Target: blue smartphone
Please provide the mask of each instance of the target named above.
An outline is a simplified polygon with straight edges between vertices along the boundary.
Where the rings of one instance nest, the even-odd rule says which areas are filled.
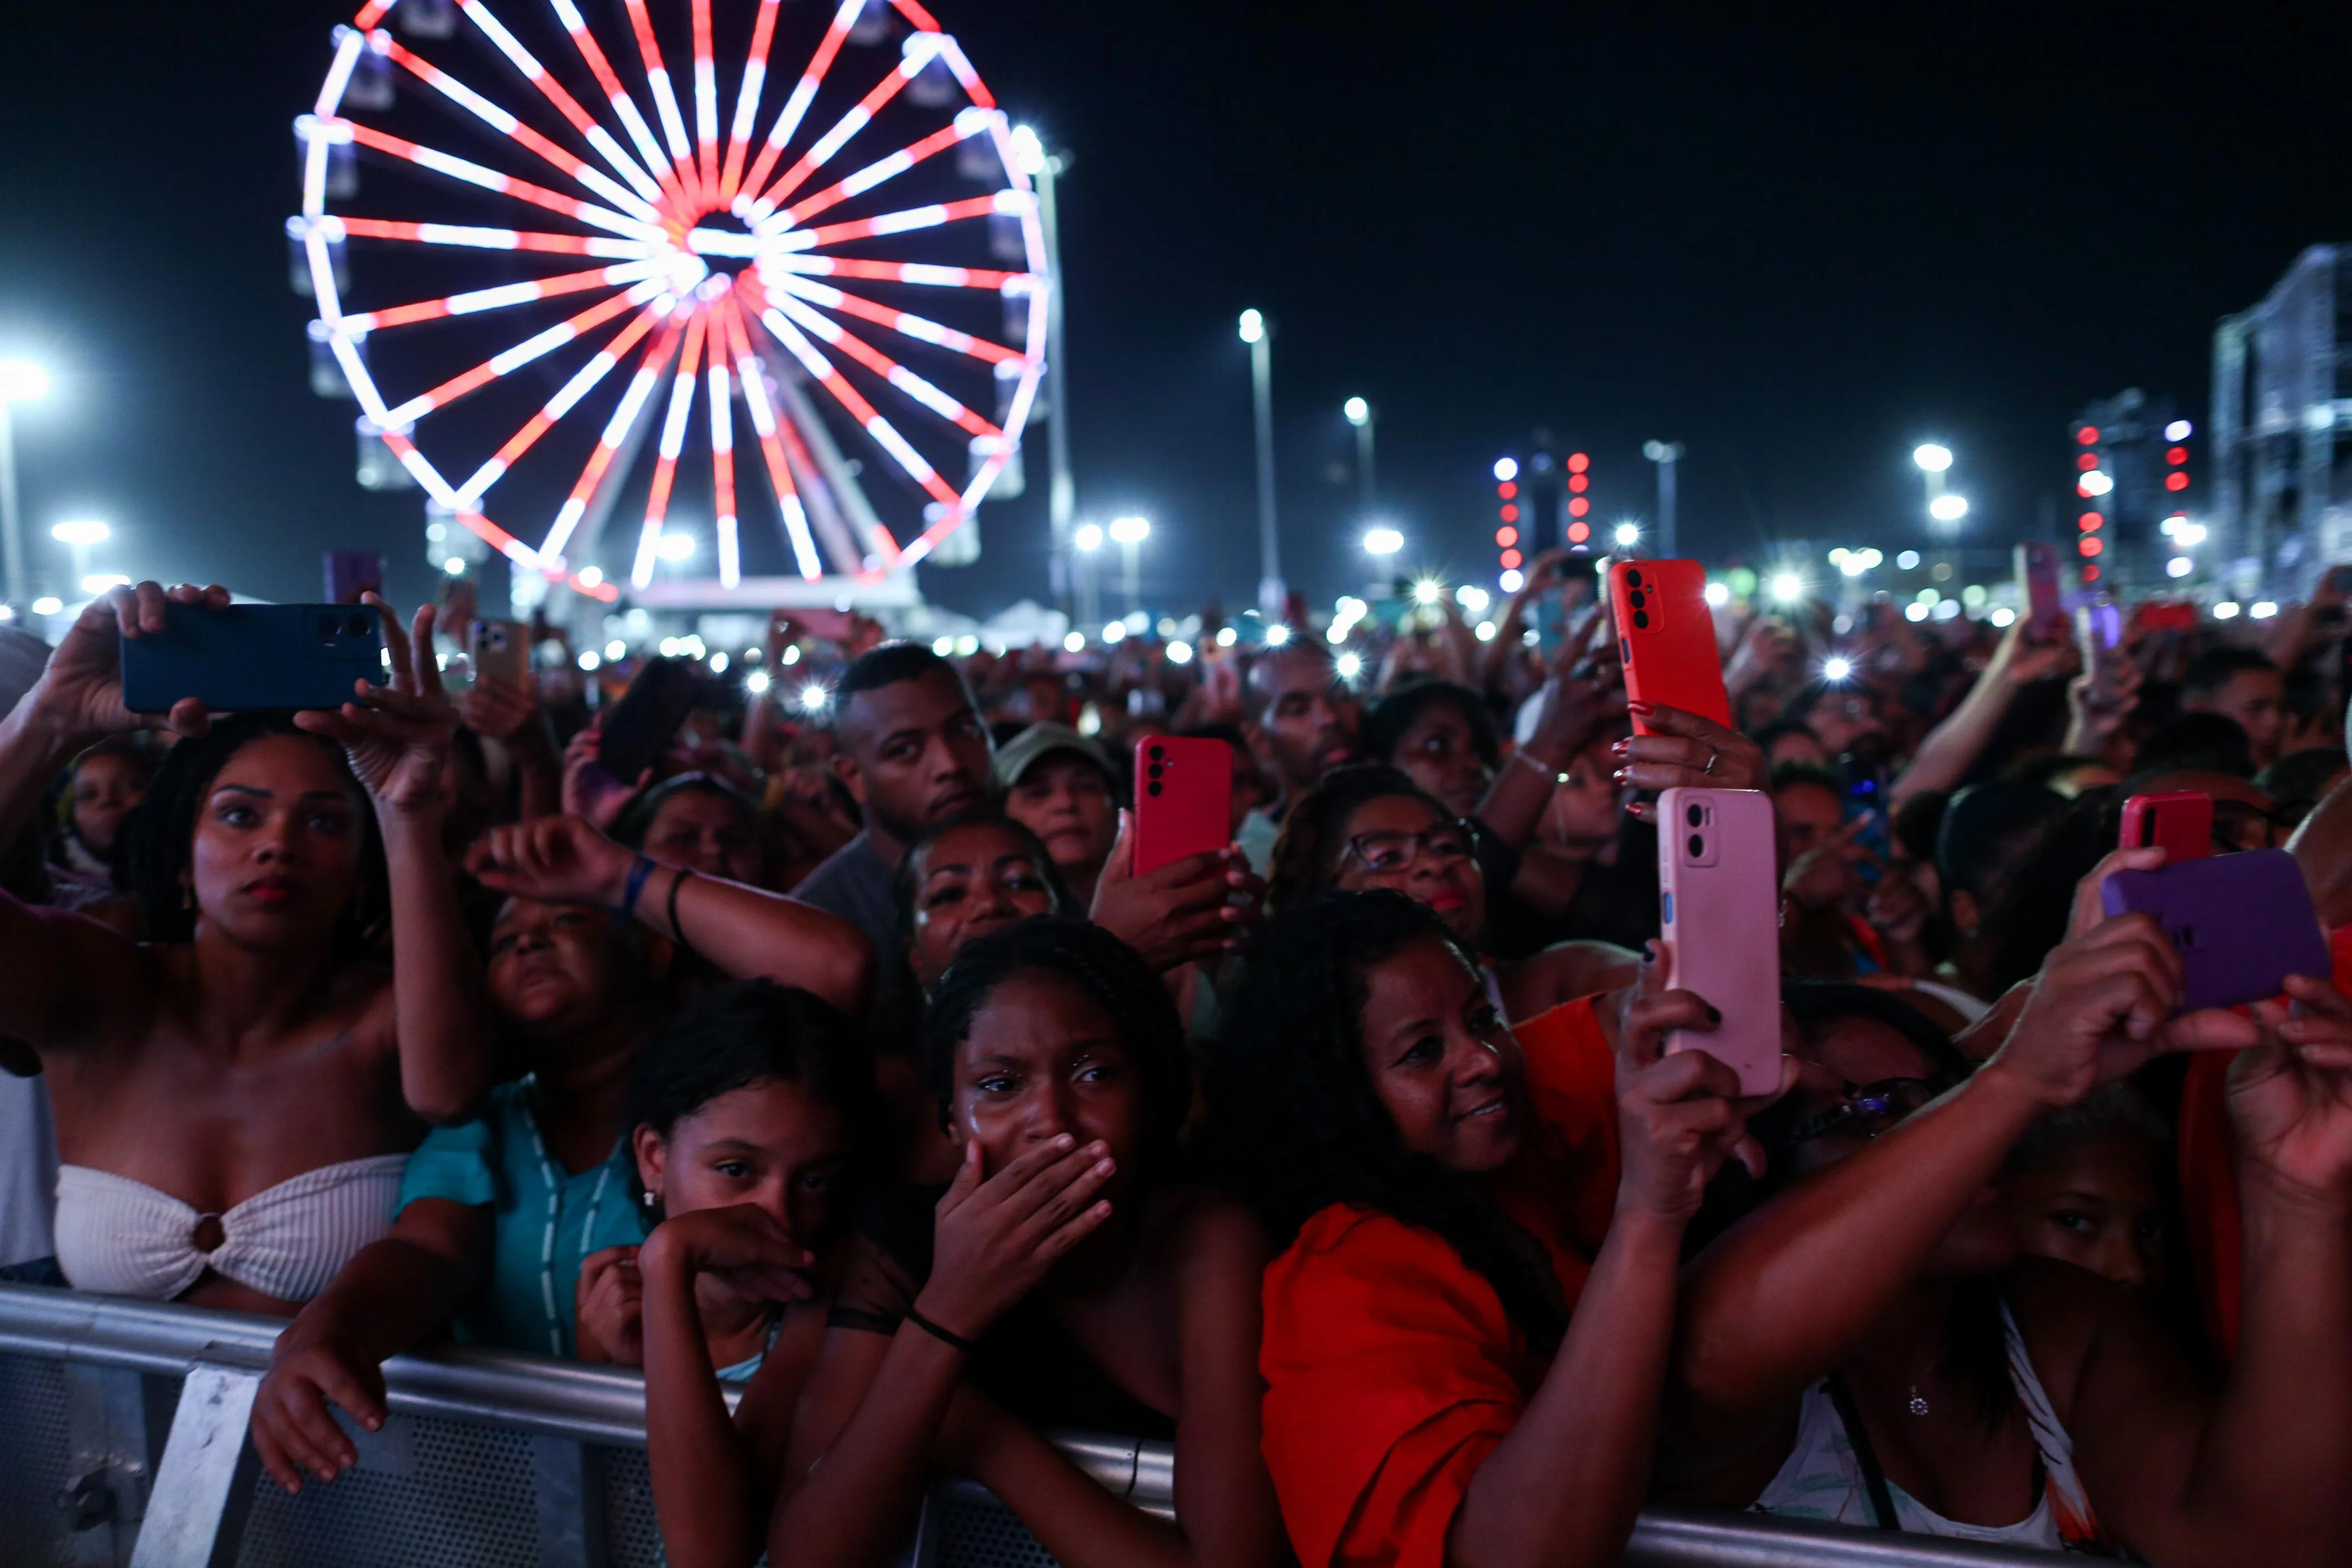
[[[329,710],[354,698],[356,681],[383,685],[384,650],[378,613],[372,608],[329,604],[242,604],[218,610],[174,602],[166,605],[164,631],[121,640],[121,662],[124,702],[133,713],[162,713],[191,695],[214,712]]]

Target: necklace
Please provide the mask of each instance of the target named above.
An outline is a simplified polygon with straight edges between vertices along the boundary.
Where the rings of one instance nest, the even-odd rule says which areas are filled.
[[[1927,1416],[1932,1412],[1927,1401],[1920,1395],[1916,1383],[1911,1385],[1906,1406],[1910,1414],[1916,1416]]]

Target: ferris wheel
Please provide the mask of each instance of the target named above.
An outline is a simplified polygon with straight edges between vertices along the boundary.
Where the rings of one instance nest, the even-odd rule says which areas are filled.
[[[916,0],[372,0],[342,28],[315,107],[297,123],[303,213],[289,223],[299,286],[315,296],[314,354],[341,372],[372,434],[436,507],[530,575],[611,601],[625,580],[643,603],[783,602],[808,586],[884,585],[940,548],[1005,480],[1044,367],[1047,278],[1037,207],[1007,120],[957,43]]]

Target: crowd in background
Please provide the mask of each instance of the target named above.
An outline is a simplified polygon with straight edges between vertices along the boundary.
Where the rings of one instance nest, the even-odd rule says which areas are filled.
[[[117,644],[226,594],[142,584],[94,602],[53,649],[0,628],[0,1277],[288,1318],[252,1420],[262,1464],[289,1490],[333,1480],[386,1415],[382,1361],[436,1337],[645,1369],[652,1479],[670,1563],[878,1563],[902,1542],[934,1476],[976,1476],[1066,1565],[1612,1563],[1648,1500],[2189,1563],[2352,1562],[2352,1002],[2323,974],[2250,1009],[2182,1010],[2180,958],[2148,915],[2106,915],[2099,880],[2164,858],[2116,844],[2126,797],[2180,789],[2213,799],[2215,853],[2290,848],[2327,930],[2352,934],[2351,635],[2331,587],[2266,622],[2178,626],[2122,605],[2113,643],[1965,617],[1915,623],[1884,601],[1717,610],[1732,725],[1628,699],[1589,558],[1540,557],[1482,636],[1441,591],[1328,629],[1205,612],[1197,637],[944,653],[845,612],[778,613],[751,680],[711,678],[654,768],[618,779],[601,761],[602,726],[644,658],[586,664],[550,628],[526,683],[467,677],[465,603],[383,620],[391,679],[336,711],[139,715],[123,706]],[[1740,1006],[1664,984],[1655,795],[1676,785],[1769,790],[1777,820],[1785,1067],[1778,1092],[1744,1098],[1729,1068],[1664,1043]],[[1139,874],[1130,859],[1137,747],[1172,735],[1230,747],[1231,845]],[[1172,1523],[1104,1491],[1046,1438],[1069,1428],[1170,1440],[1176,1455]]]

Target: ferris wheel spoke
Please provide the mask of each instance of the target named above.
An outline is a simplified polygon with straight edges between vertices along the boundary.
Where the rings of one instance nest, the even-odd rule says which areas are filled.
[[[389,41],[385,52],[398,65],[471,114],[526,149],[607,203],[648,223],[658,224],[663,216],[653,204],[561,147],[509,112],[495,105],[449,74],[394,41]]]
[[[782,252],[799,252],[843,243],[921,229],[966,219],[1001,214],[1016,214],[1026,211],[1031,199],[1024,193],[1009,190],[988,195],[898,211],[870,217],[782,234],[772,242]]]
[[[716,68],[713,50],[709,0],[694,0],[691,10],[693,29],[695,128],[698,177],[707,200],[715,193],[718,182],[717,144],[718,132]]]
[[[340,225],[346,235],[354,237],[450,246],[638,259],[649,258],[667,247],[649,241],[614,239],[529,232],[508,229],[331,216],[322,222]]]
[[[892,70],[816,141],[812,147],[754,201],[752,212],[763,214],[797,190],[815,170],[830,161],[855,134],[872,121],[873,116],[929,65],[936,51],[932,46],[918,42],[929,35],[919,35],[908,40],[909,47],[897,68]]]
[[[740,571],[733,454],[732,407],[727,360],[719,332],[714,325],[709,349],[708,374],[716,540],[721,585],[732,588],[740,582]]]
[[[772,305],[759,319],[859,425],[915,482],[943,505],[953,506],[960,500],[956,492],[899,432],[841,373],[780,308]]]
[[[791,139],[794,135],[849,31],[865,7],[866,0],[841,0],[827,31],[769,131],[761,150],[743,181],[742,189],[761,189]]]
[[[974,436],[992,442],[1002,440],[1003,432],[923,377],[894,361],[842,326],[826,319],[805,303],[788,295],[771,296],[776,306],[810,334],[854,361],[908,397]]]
[[[650,344],[630,382],[539,549],[543,559],[562,560],[562,552],[584,516],[608,468],[646,408],[662,371],[680,336],[678,318],[673,312],[660,335]]]
[[[770,213],[767,195],[752,203],[750,218],[756,229],[764,234],[783,232],[798,225],[802,221],[880,184],[962,141],[987,129],[988,116],[982,111],[968,110],[959,114],[955,122],[873,162],[789,208]]]
[[[805,278],[785,275],[778,279],[778,289],[800,299],[881,325],[911,338],[995,364],[1024,362],[1024,356],[1018,350],[962,332],[909,312],[901,311]]]
[[[685,344],[674,379],[659,441],[657,456],[631,576],[632,585],[642,590],[651,583],[677,463],[693,400],[698,359],[707,332],[708,309],[695,308],[687,326]]]
[[[634,306],[640,305],[666,290],[665,281],[656,278],[643,282],[511,346],[466,371],[391,410],[383,423],[392,427],[405,426],[571,341]]]
[[[930,287],[969,288],[1018,295],[1034,290],[1045,281],[1034,274],[908,263],[897,263],[814,256],[803,253],[772,257],[761,265],[782,273],[816,277],[835,277]]]
[[[670,264],[665,257],[631,262],[453,295],[437,299],[362,312],[346,313],[341,319],[346,329],[360,333],[371,333],[421,321],[503,308],[604,286],[626,286],[668,271]]]
[[[597,352],[458,488],[459,498],[478,506],[486,494],[545,433],[572,411],[587,392],[593,389],[668,311],[667,296],[651,300],[614,340]]]
[[[511,33],[503,26],[482,0],[457,0],[462,12],[542,95],[604,161],[645,201],[657,204],[666,199],[662,187],[638,161],[629,155],[612,136]]]
[[[716,195],[718,205],[730,206],[738,191],[756,112],[764,89],[769,56],[772,50],[778,0],[761,0],[730,127],[729,144]]]
[[[720,300],[717,313],[724,330],[725,352],[733,359],[747,406],[798,570],[804,580],[816,581],[823,576],[823,568],[769,398],[762,369],[751,347],[732,294]]]
[[[635,101],[630,97],[573,0],[549,0],[550,5],[598,85],[636,151],[667,195],[684,212],[693,206]]]
[[[667,237],[659,225],[644,223],[583,200],[567,197],[530,183],[352,121],[337,120],[334,125],[348,126],[355,143],[424,167],[446,177],[513,197],[627,237],[661,243]]]
[[[702,205],[700,183],[674,87],[655,36],[644,0],[623,0],[630,22],[659,120],[678,181],[697,206]]]

